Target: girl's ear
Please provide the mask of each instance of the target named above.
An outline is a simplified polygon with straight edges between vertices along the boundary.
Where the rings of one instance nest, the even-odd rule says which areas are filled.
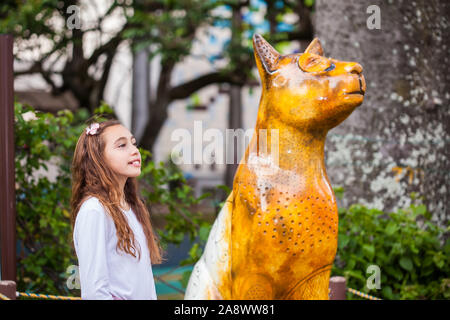
[[[265,73],[273,73],[277,68],[277,62],[281,55],[259,34],[254,34],[253,39],[253,44],[255,57],[258,69],[262,78],[264,78]]]

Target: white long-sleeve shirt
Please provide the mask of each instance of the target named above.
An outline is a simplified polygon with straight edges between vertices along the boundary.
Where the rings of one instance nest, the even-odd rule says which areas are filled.
[[[110,299],[157,300],[154,280],[146,238],[141,225],[138,221],[132,209],[126,211],[122,210],[126,217],[135,237],[136,248],[140,248],[140,260],[120,250],[116,250],[117,241],[116,230],[113,220],[106,212],[99,200],[94,196],[84,201],[78,213],[75,223],[73,236],[75,248],[79,264],[79,273],[82,299],[97,300]]]

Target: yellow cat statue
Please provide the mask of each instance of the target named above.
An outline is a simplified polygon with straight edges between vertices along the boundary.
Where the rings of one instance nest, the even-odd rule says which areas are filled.
[[[255,34],[253,38],[254,54],[262,85],[262,91],[254,133],[236,172],[232,190],[213,225],[202,256],[193,268],[184,299],[195,299],[324,300],[328,298],[330,272],[337,249],[338,225],[338,214],[336,198],[327,175],[324,158],[324,146],[328,131],[344,121],[363,101],[366,88],[361,65],[355,62],[345,62],[325,57],[319,39],[314,39],[303,53],[280,55],[261,35]]]

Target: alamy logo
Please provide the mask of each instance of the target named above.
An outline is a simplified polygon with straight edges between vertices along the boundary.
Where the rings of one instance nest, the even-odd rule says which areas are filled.
[[[67,273],[70,275],[67,280],[66,283],[68,289],[70,290],[75,289],[79,289],[81,288],[80,284],[79,273],[79,267],[76,265],[71,265],[66,269],[66,273]]]
[[[76,29],[81,29],[80,13],[80,9],[79,6],[73,5],[71,5],[67,8],[66,13],[70,14],[66,22],[67,28],[71,30]]]
[[[366,284],[367,288],[371,290],[374,289],[381,289],[381,274],[380,267],[376,265],[369,265],[366,271],[366,273],[371,274],[369,278],[367,278]]]
[[[171,135],[171,141],[178,142],[172,149],[171,156],[172,161],[177,165],[204,164],[226,164],[245,163],[244,154],[247,146],[251,139],[253,134],[258,134],[257,143],[252,146],[252,150],[259,155],[270,157],[271,161],[277,166],[279,162],[279,129],[259,129],[257,133],[252,129],[247,130],[239,129],[225,129],[225,138],[223,131],[215,128],[210,128],[203,131],[202,121],[194,121],[193,137],[189,130],[180,128],[173,131]],[[209,143],[204,147],[204,142]]]
[[[381,11],[379,6],[375,5],[371,5],[367,7],[366,12],[368,14],[370,14],[366,21],[367,28],[370,30],[377,29],[381,29]]]

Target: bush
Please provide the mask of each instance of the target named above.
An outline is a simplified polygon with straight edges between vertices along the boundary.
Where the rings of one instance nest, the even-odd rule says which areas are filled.
[[[361,205],[352,205],[347,209],[339,208],[339,227],[338,250],[332,274],[345,276],[347,280],[347,286],[384,299],[450,299],[450,242],[446,236],[445,231],[431,222],[431,216],[425,205],[419,203],[393,213],[386,213],[379,210],[367,208]],[[366,273],[369,265],[375,265],[379,267],[381,272],[380,290],[373,289],[369,290],[366,284],[367,278],[374,273]]]
[[[17,261],[17,291],[27,291],[46,294],[79,295],[79,291],[69,291],[66,282],[71,274],[66,273],[68,266],[77,265],[77,260],[72,245],[70,218],[70,207],[71,185],[70,167],[77,139],[85,127],[85,123],[89,116],[85,109],[74,114],[69,111],[61,111],[56,115],[36,111],[31,107],[15,103],[15,163],[18,254]],[[142,156],[142,173],[139,179],[142,195],[149,206],[156,203],[168,205],[169,212],[164,230],[157,230],[161,237],[163,246],[168,243],[180,243],[187,232],[194,242],[191,256],[192,262],[201,255],[201,246],[205,240],[204,234],[209,230],[210,224],[202,219],[198,213],[190,212],[188,208],[202,200],[193,196],[192,188],[188,187],[182,173],[172,165],[152,162],[150,152],[140,148]],[[48,169],[49,163],[54,163],[59,172],[54,179],[50,180],[40,172]],[[104,113],[108,114],[112,110],[104,103],[95,111],[97,120],[101,120]],[[35,114],[34,118],[25,121],[24,114],[28,113]],[[172,188],[166,187],[173,181],[179,182]]]
[[[60,111],[57,116],[36,112],[30,107],[15,103],[15,166],[16,188],[17,237],[19,249],[17,260],[17,286],[19,291],[31,291],[58,294],[68,294],[65,282],[67,276],[65,272],[68,265],[77,264],[71,252],[70,201],[71,186],[70,175],[70,164],[77,138],[83,129],[81,124],[88,114],[81,112],[75,116],[69,111]],[[46,177],[35,173],[40,170],[47,170],[49,162],[54,162],[60,171],[53,182]],[[29,112],[35,114],[36,118],[26,121],[23,115]]]

